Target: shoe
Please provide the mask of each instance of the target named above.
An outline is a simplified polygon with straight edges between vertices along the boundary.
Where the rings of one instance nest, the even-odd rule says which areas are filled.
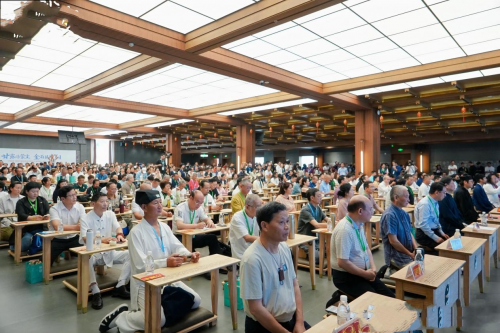
[[[121,313],[128,310],[128,308],[127,304],[121,304],[111,312],[103,318],[103,319],[100,324],[99,329],[100,332],[106,332],[111,329],[117,326],[116,323],[116,319],[120,313]]]
[[[130,292],[127,290],[125,285],[120,286],[120,287],[113,289],[113,293],[112,295],[113,297],[117,297],[128,300],[130,299]]]
[[[98,310],[102,308],[103,307],[103,303],[101,295],[101,293],[97,293],[92,295],[92,308]]]
[[[211,273],[207,273],[203,274],[204,278],[210,281],[211,281]]]

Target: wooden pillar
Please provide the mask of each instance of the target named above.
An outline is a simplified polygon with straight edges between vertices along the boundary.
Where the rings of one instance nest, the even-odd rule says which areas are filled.
[[[237,170],[239,171],[242,163],[252,163],[252,166],[255,162],[255,127],[252,125],[238,125],[236,131],[236,158]]]
[[[172,154],[168,159],[168,164],[174,164],[177,168],[181,163],[181,139],[180,135],[168,134],[166,134],[166,139],[165,152],[168,152]]]
[[[324,150],[322,149],[316,152],[317,165],[321,167],[323,166],[324,160]]]
[[[416,157],[415,164],[418,168],[419,173],[420,172],[424,172],[429,173],[433,171],[430,164],[430,150],[428,146],[426,145],[418,145],[416,149]]]
[[[375,111],[371,110],[363,110],[361,111],[355,111],[355,159],[356,173],[361,172],[368,174],[373,170],[378,170],[380,162],[379,160],[380,150],[380,122],[379,117]]]

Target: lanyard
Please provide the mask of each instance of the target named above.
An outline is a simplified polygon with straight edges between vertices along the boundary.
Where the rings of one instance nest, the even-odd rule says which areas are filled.
[[[254,226],[254,225],[252,222],[252,228],[251,230],[248,222],[247,216],[244,210],[244,208],[242,211],[245,218],[246,223],[247,227],[248,230],[250,235],[253,236]],[[253,218],[252,221],[253,222]]]
[[[22,175],[20,179],[19,176],[16,175],[17,180],[22,183],[23,177]]]
[[[347,214],[345,218],[353,225],[353,226],[356,232],[358,240],[360,244],[363,251],[364,252],[366,251],[366,247],[360,235],[358,228],[354,227],[354,223],[351,218],[350,218]]]
[[[160,241],[160,236],[159,238],[158,234],[153,226],[151,226],[153,230],[157,240],[160,245],[162,252],[165,253],[165,251],[162,239]],[[160,235],[161,233],[161,226],[160,228]]]
[[[190,220],[190,222],[192,225],[196,214],[196,210],[194,211],[189,210]],[[190,213],[192,212],[193,214]]]
[[[204,202],[204,206],[207,206],[208,195],[206,196],[205,197]]]
[[[47,196],[50,196],[50,187],[47,191],[47,189],[45,186],[43,187],[45,192],[46,192]]]
[[[316,221],[316,222],[320,222],[322,221],[318,220],[317,212],[317,208],[315,209],[314,210],[314,205],[313,207],[310,203],[308,204],[311,210],[311,212],[313,216]]]
[[[427,197],[433,208],[437,218],[439,218],[439,213],[436,207],[436,206],[431,199],[432,198],[428,195]]]
[[[35,213],[36,216],[37,214],[37,200],[36,198],[33,206],[32,202],[28,199],[28,201],[33,209]]]
[[[246,200],[244,195],[240,192],[239,193],[240,195],[244,203],[245,203]]]

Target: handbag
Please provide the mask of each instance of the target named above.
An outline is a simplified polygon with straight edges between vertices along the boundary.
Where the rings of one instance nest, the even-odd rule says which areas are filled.
[[[89,194],[85,194],[83,195],[77,196],[77,201],[80,202],[89,202],[91,200],[91,196]]]
[[[41,251],[42,251],[43,247],[42,238],[37,234],[33,236],[31,244],[28,250],[28,254],[31,255],[33,255]]]
[[[165,317],[165,326],[167,327],[172,326],[176,324],[191,311],[194,304],[194,295],[179,287],[169,286],[165,286],[162,292],[161,299],[161,304]]]

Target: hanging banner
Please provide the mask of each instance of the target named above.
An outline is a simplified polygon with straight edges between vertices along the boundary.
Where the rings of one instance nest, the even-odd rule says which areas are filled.
[[[50,160],[55,163],[56,162],[67,162],[71,163],[76,162],[76,150],[54,150],[32,149],[4,148],[0,148],[0,160],[2,160],[4,164],[16,163],[32,163],[30,162],[39,163],[47,162]]]

